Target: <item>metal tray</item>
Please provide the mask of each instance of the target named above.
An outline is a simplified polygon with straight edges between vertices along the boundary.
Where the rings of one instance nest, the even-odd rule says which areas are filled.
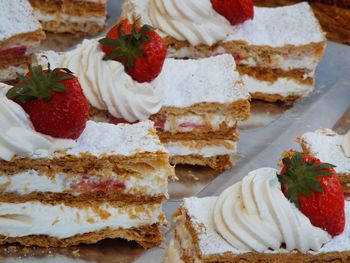
[[[293,138],[303,132],[325,127],[333,127],[337,122],[337,128],[345,130],[350,128],[350,122],[349,117],[341,118],[350,105],[350,47],[330,42],[327,47],[325,56],[318,68],[316,76],[317,84],[315,92],[311,96],[289,108],[281,105],[258,102],[252,102],[252,117],[246,122],[240,123],[240,134],[241,138],[238,144],[239,153],[235,167],[221,174],[217,174],[208,168],[196,168],[185,166],[178,167],[176,172],[180,180],[176,182],[170,182],[169,188],[170,200],[164,204],[164,211],[170,223],[172,213],[179,207],[182,198],[195,195],[199,197],[219,194],[227,187],[240,180],[251,170],[264,166],[276,167],[280,155],[284,150],[292,148],[299,149]],[[172,234],[171,228],[165,229],[167,241],[159,248],[145,250],[135,243],[122,240],[105,240],[93,245],[83,245],[62,249],[27,248],[18,246],[0,246],[0,262],[31,262],[54,263],[58,262],[87,263],[97,262],[101,263],[118,262],[126,263],[133,262],[161,262],[163,257],[164,249]],[[82,38],[63,34],[49,34],[40,49],[51,49],[57,51],[67,51],[82,41]],[[116,20],[120,11],[120,1],[110,0],[108,6],[108,25],[111,26]]]

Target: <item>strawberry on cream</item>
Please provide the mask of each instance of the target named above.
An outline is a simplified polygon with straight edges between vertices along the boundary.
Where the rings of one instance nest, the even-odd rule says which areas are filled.
[[[308,218],[284,196],[277,178],[277,170],[272,168],[263,168],[250,172],[244,179],[225,190],[217,199],[213,213],[214,223],[217,232],[230,244],[238,250],[263,252],[269,249],[279,250],[284,243],[287,250],[292,251],[296,249],[301,252],[306,252],[310,250],[317,251],[321,249],[322,245],[329,241],[331,237],[328,233],[320,228],[313,226]]]
[[[152,25],[178,40],[183,41],[187,40],[189,42],[193,45],[199,45],[201,44],[212,45],[218,41],[226,39],[228,35],[232,32],[232,28],[228,20],[224,17],[216,12],[213,8],[210,0],[193,1],[183,0],[179,1],[175,0],[166,1],[160,0],[150,0],[148,7],[148,14]]]
[[[8,89],[8,85],[1,84],[0,88],[2,88],[4,93],[0,95],[0,117],[1,121],[0,130],[0,159],[7,161],[10,161],[15,155],[22,156],[33,156],[31,155],[39,156],[43,154],[46,155],[52,153],[56,150],[67,148],[73,145],[74,141],[70,140],[53,138],[37,132],[34,129],[27,114],[20,105],[6,98],[5,93]]]
[[[108,61],[103,60],[104,54],[97,40],[85,40],[82,44],[75,49],[65,54],[60,66],[68,68],[77,75],[83,89],[84,94],[92,106],[100,110],[107,110],[113,117],[122,118],[130,122],[141,120],[146,120],[151,115],[156,113],[160,110],[163,97],[163,90],[160,85],[152,85],[148,82],[142,83],[135,81],[126,73],[123,65],[119,62],[110,60]]]

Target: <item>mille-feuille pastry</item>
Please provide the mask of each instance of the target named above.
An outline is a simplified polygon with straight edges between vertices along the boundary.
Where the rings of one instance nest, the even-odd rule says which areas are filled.
[[[161,144],[151,121],[146,121],[135,124],[113,124],[88,121],[88,105],[77,78],[63,69],[42,70],[40,66],[30,68],[28,76],[20,76],[22,82],[11,88],[2,84],[1,89],[3,93],[0,98],[0,118],[3,122],[0,127],[0,243],[19,243],[26,246],[63,247],[85,243],[94,243],[106,238],[122,238],[135,241],[146,248],[159,245],[163,239],[161,228],[167,223],[162,212],[162,202],[168,197],[167,190],[168,177],[173,176],[174,171],[169,162],[169,155]]]
[[[234,56],[238,69],[247,88],[253,98],[272,102],[278,100],[289,102],[307,96],[313,91],[315,83],[315,71],[324,51],[326,39],[322,30],[309,5],[305,3],[276,8],[253,7],[252,1],[234,0],[230,1],[206,0],[201,1],[129,0],[124,2],[120,19],[126,18],[137,21],[141,24],[149,24],[154,26],[163,38],[168,48],[168,56],[180,58],[185,57],[194,58],[210,56],[223,53],[229,53]]]
[[[71,51],[61,54],[47,52],[38,56],[39,63],[45,65],[49,61],[51,65],[56,65],[70,69],[76,74],[82,85],[82,89],[91,106],[90,117],[95,120],[111,122],[133,122],[148,119],[154,120],[159,138],[169,151],[171,163],[209,166],[216,170],[222,170],[232,166],[232,156],[236,151],[236,143],[239,139],[237,125],[237,121],[248,119],[250,110],[249,94],[243,87],[232,56],[227,54],[196,60],[190,60],[168,58],[164,60],[158,76],[148,81],[141,82],[134,79],[133,72],[143,72],[148,70],[133,70],[130,76],[130,70],[121,63],[115,60],[105,60],[104,47],[96,40],[84,40],[82,44]]]
[[[317,168],[317,161],[306,168],[313,185],[304,177],[302,171],[297,172],[292,166],[297,163],[299,168],[312,159],[302,160],[301,155],[295,160],[286,161],[288,168],[279,174],[275,168],[261,168],[251,172],[239,182],[228,188],[219,196],[185,198],[183,204],[173,217],[175,222],[174,235],[165,253],[163,263],[174,262],[277,262],[281,263],[294,262],[349,262],[350,258],[350,202],[344,200],[340,184],[334,170],[329,170],[326,176],[323,169],[331,166],[323,164]],[[294,172],[298,173],[299,185],[295,185]],[[308,185],[303,190],[301,184]]]
[[[104,29],[106,25],[107,13],[107,0],[60,0],[56,1],[34,0],[29,0],[34,9],[34,15],[41,23],[44,30],[59,33],[69,33],[78,34],[80,33],[92,35],[96,34]]]

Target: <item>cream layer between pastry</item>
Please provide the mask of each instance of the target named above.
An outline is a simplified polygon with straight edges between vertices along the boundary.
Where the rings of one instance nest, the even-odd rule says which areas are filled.
[[[165,223],[160,204],[129,205],[120,207],[116,206],[111,202],[107,202],[91,205],[87,203],[82,206],[65,205],[64,202],[51,205],[42,203],[35,201],[20,203],[0,203],[0,235],[4,235],[8,237],[21,237],[33,235],[42,235],[59,238],[66,238],[81,234],[99,231],[108,228],[113,229],[138,227],[146,225],[161,224]]]

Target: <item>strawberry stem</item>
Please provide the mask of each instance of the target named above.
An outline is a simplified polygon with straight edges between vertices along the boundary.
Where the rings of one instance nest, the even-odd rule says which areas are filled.
[[[121,24],[116,28],[118,36],[118,39],[111,39],[107,37],[99,40],[100,44],[113,48],[113,50],[104,56],[103,60],[118,60],[128,68],[134,67],[133,66],[137,57],[144,57],[144,52],[141,47],[142,43],[150,41],[150,37],[145,34],[150,31],[154,28],[148,25],[143,25],[138,31],[135,23],[134,22],[131,32],[127,34],[122,34],[122,26]]]
[[[61,82],[67,79],[75,78],[70,70],[63,68],[57,68],[53,70],[50,69],[50,64],[48,64],[48,70],[43,70],[41,65],[35,66],[29,65],[28,69],[29,73],[25,76],[17,73],[17,76],[19,80],[19,83],[8,91],[6,95],[8,99],[15,99],[21,103],[25,103],[31,100],[38,99],[42,99],[47,101],[51,99],[51,95],[53,91],[58,92],[65,92],[66,88]]]
[[[323,191],[320,182],[316,179],[321,176],[327,176],[332,174],[331,168],[335,167],[334,165],[326,163],[315,163],[315,160],[303,161],[303,154],[295,151],[292,157],[287,157],[282,159],[282,162],[285,168],[285,172],[282,174],[277,174],[278,179],[281,184],[287,186],[287,198],[299,208],[299,196],[311,197],[311,192],[315,192],[322,193]]]

